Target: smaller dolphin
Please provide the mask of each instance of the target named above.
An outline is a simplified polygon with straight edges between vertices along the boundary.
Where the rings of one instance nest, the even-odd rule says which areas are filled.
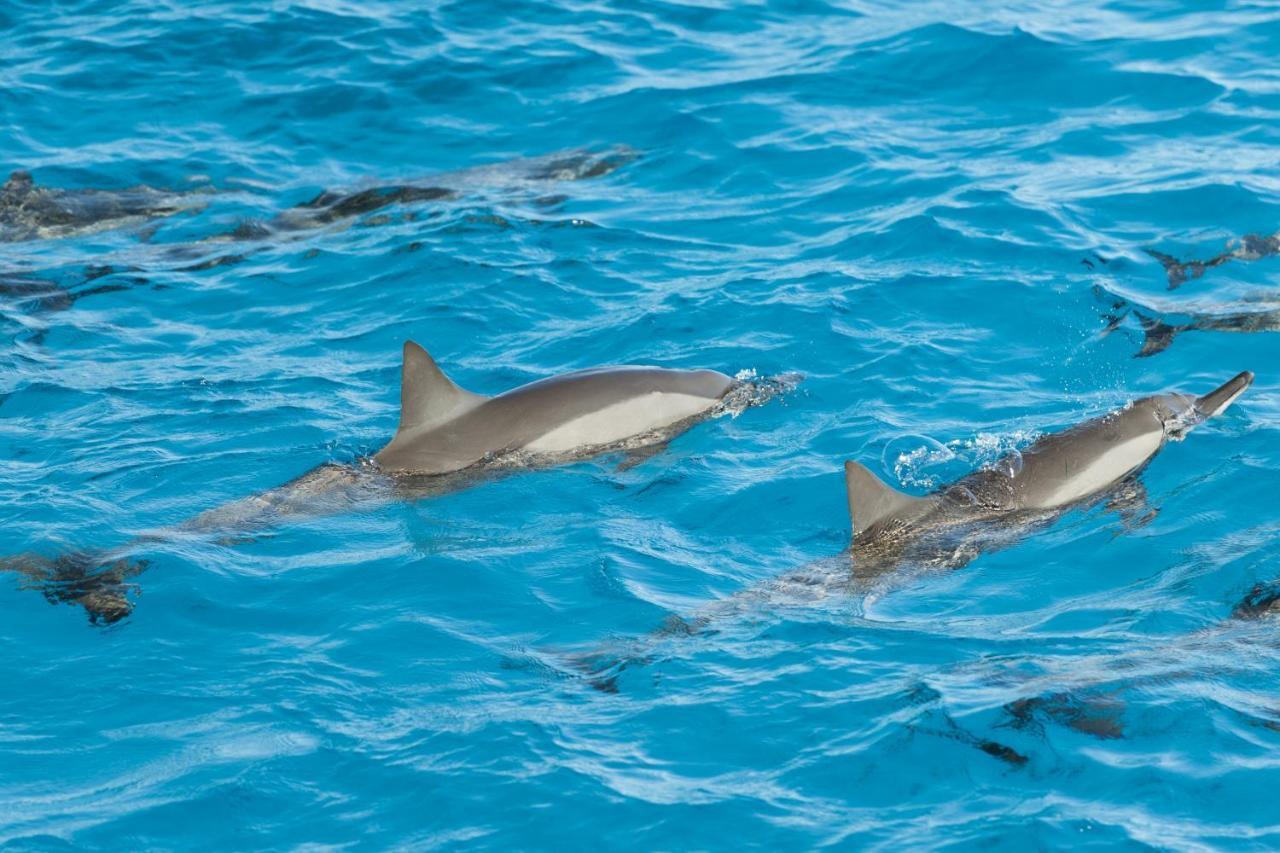
[[[1169,440],[1181,440],[1193,427],[1222,412],[1250,386],[1254,374],[1244,371],[1208,394],[1198,397],[1174,392],[1137,400],[1121,409],[1047,436],[926,496],[911,496],[888,486],[858,462],[845,462],[845,485],[853,533],[848,553],[827,557],[740,592],[687,619],[674,615],[660,628],[644,637],[572,656],[571,667],[599,690],[616,691],[619,674],[631,667],[645,665],[658,657],[658,650],[672,638],[712,633],[727,619],[762,608],[773,610],[854,594],[871,580],[901,567],[959,569],[983,553],[1009,545],[1029,531],[1046,524],[1073,507],[1109,498],[1124,499],[1123,487],[1131,483],[1141,493],[1134,478]]]
[[[1124,719],[1126,704],[1121,695],[1125,691],[1141,690],[1148,685],[1167,685],[1175,681],[1211,678],[1216,682],[1227,673],[1218,668],[1223,660],[1236,660],[1239,656],[1229,652],[1245,638],[1260,637],[1274,646],[1278,637],[1273,628],[1280,613],[1280,583],[1274,580],[1255,585],[1234,608],[1228,618],[1170,642],[1162,639],[1160,649],[1145,651],[1139,655],[1118,656],[1103,666],[1092,660],[1081,669],[1091,673],[1114,671],[1116,679],[1094,676],[1087,679],[1074,678],[1069,674],[1051,688],[1007,703],[1003,708],[1009,719],[1005,726],[1041,733],[1047,720],[1100,739],[1124,738]],[[1265,727],[1280,731],[1280,709],[1273,709],[1270,718],[1260,721]],[[1195,668],[1195,660],[1215,664],[1213,669]],[[1261,623],[1262,631],[1249,635],[1250,623]]]
[[[204,207],[208,191],[181,193],[140,186],[122,190],[82,189],[61,189],[37,185],[29,172],[18,170],[0,188],[0,242],[12,242],[87,234],[140,223],[155,218]]]
[[[1014,530],[1047,521],[1074,506],[1097,498],[1140,472],[1169,440],[1181,440],[1192,428],[1222,412],[1250,386],[1254,375],[1246,370],[1204,396],[1170,393],[1140,399],[1121,409],[1036,440],[1033,444],[926,496],[909,496],[883,483],[865,467],[854,461],[845,462],[847,495],[853,530],[851,551],[855,564],[879,570],[905,559],[950,567],[962,566],[994,542],[981,535],[993,526]],[[980,533],[976,551],[967,541],[974,532]],[[951,534],[961,534],[959,543]]]
[[[1149,357],[1164,351],[1172,344],[1175,337],[1189,331],[1213,331],[1235,333],[1246,333],[1280,331],[1280,306],[1258,310],[1233,312],[1221,314],[1192,314],[1186,323],[1169,323],[1162,319],[1156,319],[1135,311],[1134,313],[1142,327],[1144,338],[1141,348],[1133,357]]]
[[[487,190],[500,189],[505,193],[523,187],[541,189],[552,182],[577,181],[605,176],[634,160],[639,155],[629,148],[617,147],[601,151],[577,150],[440,173],[425,179],[401,183],[373,185],[349,190],[324,190],[313,198],[285,210],[269,221],[247,221],[218,239],[247,240],[263,239],[275,233],[308,231],[353,221],[362,216],[392,207],[455,200]],[[370,217],[369,224],[385,222],[386,218]]]

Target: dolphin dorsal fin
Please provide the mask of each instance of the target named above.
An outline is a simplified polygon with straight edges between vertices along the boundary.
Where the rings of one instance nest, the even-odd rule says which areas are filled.
[[[846,489],[853,533],[855,537],[874,525],[893,519],[908,520],[917,516],[934,503],[933,499],[916,497],[901,492],[887,485],[861,464],[851,460],[845,462]]]
[[[401,380],[401,413],[398,431],[446,420],[480,403],[487,398],[462,389],[447,377],[424,348],[411,340],[404,344]]]

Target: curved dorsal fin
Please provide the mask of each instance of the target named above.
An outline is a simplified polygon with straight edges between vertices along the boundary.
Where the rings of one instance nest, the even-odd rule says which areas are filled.
[[[404,344],[401,383],[401,413],[398,431],[446,420],[481,402],[485,397],[461,389],[447,377],[424,348],[411,340]]]
[[[845,475],[849,510],[852,524],[853,536],[857,536],[872,526],[894,519],[905,521],[913,519],[933,504],[933,499],[914,497],[903,493],[885,484],[863,465],[851,460],[845,462]]]

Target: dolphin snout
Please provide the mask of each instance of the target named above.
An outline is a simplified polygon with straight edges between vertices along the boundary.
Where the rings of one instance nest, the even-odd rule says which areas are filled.
[[[1243,371],[1213,391],[1198,398],[1195,404],[1197,411],[1206,419],[1220,414],[1245,391],[1249,388],[1254,379],[1254,374],[1249,371]]]

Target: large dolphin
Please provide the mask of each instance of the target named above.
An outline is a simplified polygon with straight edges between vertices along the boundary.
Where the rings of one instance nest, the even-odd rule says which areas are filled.
[[[647,637],[598,648],[572,658],[575,670],[586,673],[595,687],[614,691],[621,671],[653,660],[668,639],[712,631],[743,612],[779,609],[869,590],[872,581],[897,569],[951,569],[963,567],[982,553],[1008,546],[1075,507],[1116,498],[1116,506],[1142,490],[1134,478],[1169,440],[1181,440],[1193,427],[1222,412],[1250,386],[1254,374],[1245,371],[1204,396],[1170,393],[1139,399],[1118,410],[1037,439],[1034,443],[925,496],[911,496],[886,484],[856,461],[845,462],[845,488],[853,532],[848,553],[823,559],[717,602],[692,618],[673,617]]]
[[[87,189],[62,189],[37,185],[29,171],[18,170],[13,172],[0,189],[0,242],[13,242],[85,234],[132,225],[181,212],[203,208],[207,203],[208,191],[178,192],[139,186],[121,190]]]
[[[611,452],[641,451],[658,447],[702,419],[759,404],[786,388],[774,380],[735,380],[714,370],[680,370],[640,366],[605,367],[572,372],[537,381],[491,397],[464,391],[448,378],[422,346],[407,341],[402,357],[400,423],[394,438],[376,454],[349,465],[326,463],[281,486],[207,511],[173,527],[155,531],[113,550],[45,557],[28,553],[0,561],[0,567],[21,573],[52,601],[83,605],[93,621],[114,622],[131,612],[126,581],[146,566],[134,557],[150,543],[193,536],[238,537],[294,517],[330,514],[369,502],[436,495],[466,487],[489,472],[551,465]]]
[[[616,367],[582,370],[534,382],[493,397],[470,393],[453,384],[421,346],[409,341],[404,347],[400,424],[394,439],[373,457],[383,471],[413,474],[446,474],[489,460],[517,454],[530,458],[561,459],[632,441],[646,442],[713,409],[733,385],[729,376],[710,370],[674,370],[652,367]]]

